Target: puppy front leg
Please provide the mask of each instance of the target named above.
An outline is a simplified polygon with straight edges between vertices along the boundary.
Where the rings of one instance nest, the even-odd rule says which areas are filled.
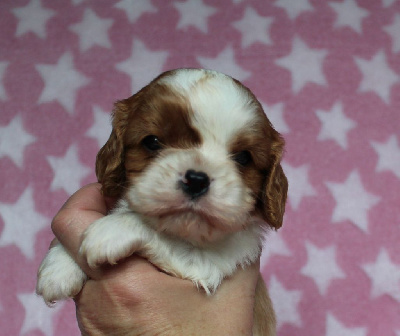
[[[129,256],[139,249],[148,238],[148,233],[138,216],[131,212],[120,213],[116,212],[100,219],[91,224],[86,231],[80,249],[80,253],[86,257],[89,267],[94,268],[104,263],[115,264],[117,261]]]

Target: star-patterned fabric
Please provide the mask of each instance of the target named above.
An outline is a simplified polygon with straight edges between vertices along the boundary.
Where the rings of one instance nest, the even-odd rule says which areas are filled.
[[[290,182],[289,194],[283,228],[268,235],[261,258],[261,270],[276,309],[279,336],[400,336],[400,0],[45,0],[2,0],[0,6],[0,335],[53,336],[79,335],[73,301],[62,302],[50,309],[34,293],[37,269],[52,238],[51,219],[69,196],[80,187],[95,180],[94,170],[95,154],[109,137],[111,109],[115,101],[129,96],[163,71],[183,67],[204,67],[222,71],[239,79],[255,93],[275,127],[285,137],[287,145],[282,165]]]

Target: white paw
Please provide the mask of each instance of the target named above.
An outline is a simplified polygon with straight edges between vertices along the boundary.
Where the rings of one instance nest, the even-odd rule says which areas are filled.
[[[42,296],[45,302],[49,305],[51,305],[60,300],[74,297],[79,293],[87,279],[86,275],[65,250],[61,244],[51,248],[45,258],[42,262],[38,272],[37,279],[36,293]]]
[[[89,266],[93,268],[105,263],[116,264],[117,261],[129,256],[135,252],[139,245],[140,241],[138,241],[137,236],[128,222],[117,222],[119,218],[111,215],[102,218],[90,225],[86,232],[79,251],[86,259]]]

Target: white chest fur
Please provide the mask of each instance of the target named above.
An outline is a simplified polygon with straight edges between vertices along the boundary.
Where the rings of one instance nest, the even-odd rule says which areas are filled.
[[[88,229],[83,240],[80,252],[86,256],[90,267],[106,262],[113,264],[119,260],[134,253],[141,255],[166,272],[178,277],[191,280],[198,286],[202,287],[208,293],[214,292],[220,284],[224,277],[230,276],[239,267],[243,267],[254,262],[259,256],[261,249],[261,235],[259,226],[255,223],[250,225],[243,231],[232,233],[220,241],[202,246],[196,246],[183,240],[154,230],[146,221],[149,220],[129,210],[126,202],[120,202],[119,206],[109,215],[93,223]]]

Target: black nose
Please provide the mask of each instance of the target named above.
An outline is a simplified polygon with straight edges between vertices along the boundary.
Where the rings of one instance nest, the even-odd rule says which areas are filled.
[[[194,170],[188,170],[185,175],[183,180],[181,182],[181,187],[184,192],[193,199],[195,199],[201,196],[207,192],[210,184],[210,180],[207,174],[203,172],[197,172]]]

